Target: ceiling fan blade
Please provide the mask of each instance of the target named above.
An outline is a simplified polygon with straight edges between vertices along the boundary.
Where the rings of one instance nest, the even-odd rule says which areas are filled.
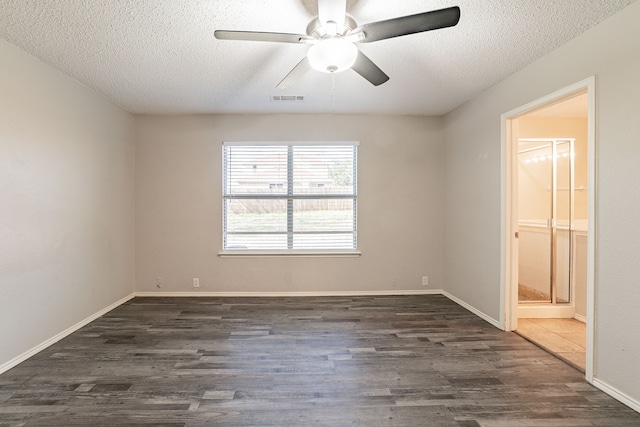
[[[263,32],[216,30],[213,35],[218,39],[227,40],[257,41],[291,43],[307,43],[311,41],[315,41],[315,39],[307,35],[284,33]]]
[[[282,90],[286,89],[290,87],[294,84],[305,74],[312,68],[306,55],[284,78],[277,86],[277,88]]]
[[[324,25],[331,21],[336,23],[338,29],[342,28],[345,22],[346,8],[346,0],[318,0],[318,20]]]
[[[355,62],[352,68],[355,71],[375,86],[379,86],[389,80],[389,76],[388,76],[372,61],[365,55],[359,51]]]
[[[358,35],[358,41],[366,43],[386,39],[427,31],[454,26],[459,22],[460,16],[460,8],[456,6],[397,18],[365,24],[355,29],[350,35]]]

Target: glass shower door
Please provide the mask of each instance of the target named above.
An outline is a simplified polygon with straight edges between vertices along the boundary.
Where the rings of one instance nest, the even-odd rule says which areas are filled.
[[[519,283],[518,301],[526,303],[569,303],[571,299],[571,227],[573,204],[573,170],[572,163],[573,141],[556,139],[528,139],[519,141],[519,173],[518,177],[519,193]]]
[[[570,277],[571,257],[571,229],[573,184],[572,171],[572,145],[570,140],[556,140],[555,145],[555,167],[556,173],[555,184],[554,222],[553,226],[554,240],[554,273],[552,277],[555,283],[552,289],[552,303],[568,303],[571,299]]]
[[[518,298],[519,302],[551,302],[552,252],[552,230],[550,222],[553,208],[551,190],[553,186],[553,145],[548,141],[521,141],[519,149],[519,172],[518,176],[519,192],[519,251]]]

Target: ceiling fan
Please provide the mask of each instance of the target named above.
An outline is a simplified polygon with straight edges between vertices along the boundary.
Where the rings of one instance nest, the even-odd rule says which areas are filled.
[[[389,78],[379,67],[358,49],[355,43],[367,43],[422,32],[455,26],[460,18],[460,10],[457,6],[365,24],[358,26],[353,18],[346,14],[346,0],[318,0],[318,15],[307,25],[306,34],[279,33],[271,32],[217,30],[213,33],[217,39],[308,44],[312,45],[306,55],[285,77],[277,86],[281,90],[291,86],[302,76],[311,69],[329,73],[337,73],[351,68],[375,86],[385,83]]]

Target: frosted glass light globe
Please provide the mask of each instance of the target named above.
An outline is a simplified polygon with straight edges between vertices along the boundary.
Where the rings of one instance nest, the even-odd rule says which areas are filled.
[[[321,72],[330,73],[340,72],[352,67],[356,60],[358,54],[358,50],[354,43],[341,38],[328,38],[321,40],[310,48],[307,55],[312,68]]]

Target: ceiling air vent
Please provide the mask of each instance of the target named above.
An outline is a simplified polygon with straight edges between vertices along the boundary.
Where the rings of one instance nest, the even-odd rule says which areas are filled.
[[[271,101],[274,102],[300,102],[304,101],[304,96],[288,95],[275,95],[271,96]]]

